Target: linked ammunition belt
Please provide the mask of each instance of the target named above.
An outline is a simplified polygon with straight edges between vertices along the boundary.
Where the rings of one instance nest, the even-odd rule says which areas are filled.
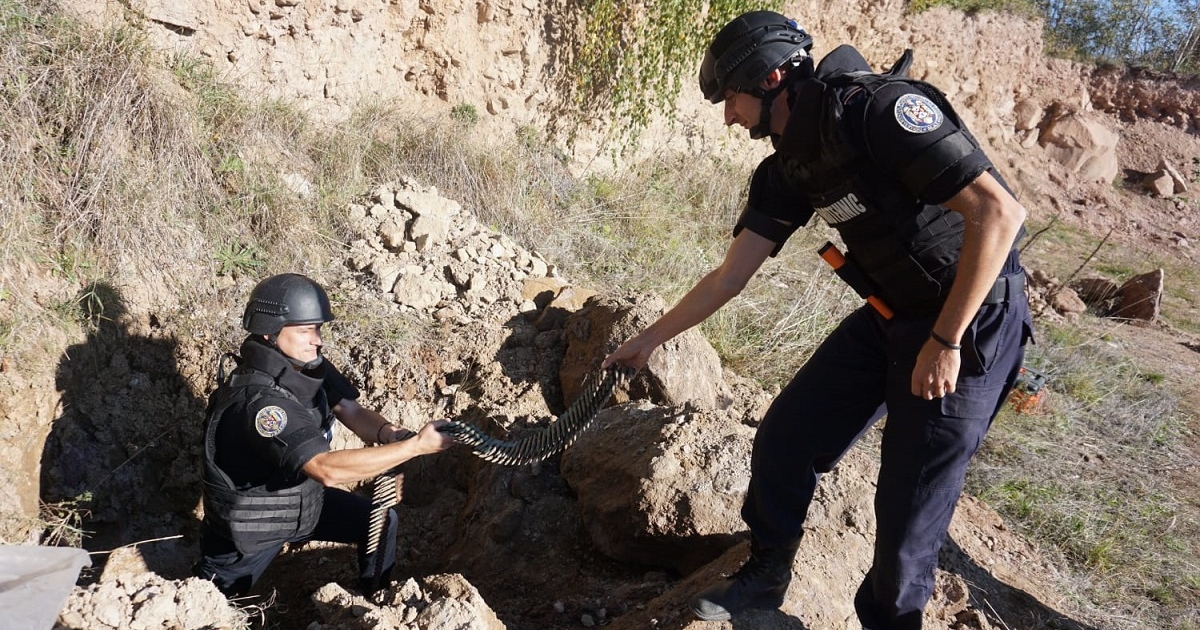
[[[540,462],[570,446],[591,423],[618,387],[628,382],[635,370],[614,366],[605,370],[601,379],[590,378],[577,400],[549,426],[531,432],[510,442],[489,436],[475,426],[457,421],[451,421],[439,428],[460,444],[470,447],[474,454],[488,462],[513,466]],[[396,502],[399,469],[393,469],[376,476],[370,517],[367,554],[373,553],[381,542],[388,509]],[[382,562],[381,558],[375,560],[377,569]]]
[[[457,442],[471,448],[474,454],[487,461],[503,465],[521,465],[540,462],[570,446],[590,424],[618,386],[628,381],[632,371],[624,368],[609,367],[599,380],[592,379],[590,384],[586,383],[578,399],[549,426],[532,432],[512,441],[506,441],[489,436],[473,425],[452,421],[439,428]]]
[[[397,469],[392,469],[377,476],[374,481],[374,487],[372,501],[372,508],[369,519],[367,555],[373,554],[381,543],[389,508],[399,501],[399,492],[402,482]],[[376,582],[382,569],[383,558],[375,558]]]

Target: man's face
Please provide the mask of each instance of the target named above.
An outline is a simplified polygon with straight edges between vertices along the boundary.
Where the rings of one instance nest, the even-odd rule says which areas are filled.
[[[737,124],[748,130],[757,125],[761,116],[761,99],[746,93],[727,90],[725,94],[724,107],[724,119],[727,126]]]
[[[285,325],[277,336],[277,346],[285,355],[299,362],[307,363],[316,360],[323,344],[320,324]]]

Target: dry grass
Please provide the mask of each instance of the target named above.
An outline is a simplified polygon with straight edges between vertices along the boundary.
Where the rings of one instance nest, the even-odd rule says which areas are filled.
[[[1163,375],[1139,369],[1124,349],[1103,332],[1101,323],[1089,321],[1081,325],[1041,326],[1039,344],[1031,348],[1029,362],[1049,374],[1049,390],[1042,411],[1035,415],[1017,414],[1010,409],[1000,416],[969,477],[969,490],[998,508],[1020,531],[1062,557],[1075,577],[1079,607],[1109,628],[1195,628],[1200,604],[1200,513],[1190,486],[1179,484],[1197,464],[1182,443],[1191,419],[1180,409],[1178,396],[1168,388]]]
[[[614,257],[613,240],[603,233],[614,214],[626,212],[602,205],[587,182],[578,181],[565,166],[563,157],[530,127],[504,138],[475,127],[471,117],[460,115],[416,117],[389,110],[371,109],[360,112],[349,121],[314,137],[314,153],[320,182],[340,182],[344,191],[364,191],[380,183],[412,178],[424,185],[433,185],[477,215],[481,222],[552,260],[602,260]]]
[[[4,85],[10,86],[2,116],[6,127],[14,128],[19,142],[6,143],[5,168],[0,185],[7,197],[34,209],[33,219],[20,222],[25,229],[5,237],[5,250],[19,252],[22,244],[45,243],[58,248],[63,257],[73,257],[85,249],[97,254],[95,261],[72,262],[114,267],[163,255],[152,247],[169,242],[178,247],[186,243],[190,226],[171,221],[150,210],[176,205],[210,185],[187,121],[157,88],[141,60],[149,53],[137,35],[130,31],[90,33],[49,16],[36,16],[23,23],[28,30],[6,29]]]
[[[991,503],[1026,535],[1060,556],[1075,578],[1074,597],[1101,627],[1120,629],[1148,628],[1193,629],[1200,627],[1200,500],[1194,482],[1197,455],[1188,446],[1199,424],[1176,378],[1146,367],[1138,352],[1154,351],[1122,343],[1111,331],[1118,323],[1087,317],[1074,324],[1038,323],[1038,344],[1030,349],[1030,361],[1051,376],[1049,405],[1043,415],[1030,416],[1008,413],[1000,417],[971,474],[969,489]],[[1074,272],[1080,277],[1104,277],[1120,283],[1135,275],[1162,267],[1166,280],[1161,312],[1166,323],[1177,330],[1194,333],[1200,329],[1199,271],[1188,260],[1170,256],[1166,250],[1107,244],[1097,250],[1102,237],[1052,224],[1026,255],[1027,264],[1063,279]]]
[[[148,53],[136,34],[129,31],[92,32],[34,4],[0,2],[0,85],[4,86],[0,107],[0,129],[5,130],[5,142],[0,143],[0,205],[5,226],[0,242],[5,261],[0,284],[12,303],[4,318],[10,332],[8,348],[40,348],[41,328],[83,317],[86,306],[74,298],[92,279],[115,276],[120,269],[194,256],[199,245],[189,221],[174,209],[205,188],[206,173],[186,121],[154,84],[142,61]],[[57,283],[30,284],[31,278],[47,270]]]
[[[1200,335],[1200,268],[1192,260],[1179,256],[1169,247],[1153,247],[1141,244],[1117,244],[1115,237],[1102,244],[1103,236],[1076,229],[1062,223],[1031,224],[1029,233],[1042,232],[1034,242],[1029,245],[1026,259],[1034,261],[1038,268],[1064,281],[1074,273],[1076,278],[1102,277],[1120,284],[1135,276],[1160,268],[1164,270],[1164,293],[1162,301],[1162,315],[1165,322],[1183,331]],[[1124,194],[1138,195],[1135,190]],[[1089,261],[1088,256],[1094,251],[1095,255]]]
[[[82,496],[75,499],[52,504],[41,503],[39,519],[44,526],[44,530],[40,540],[42,544],[52,546],[62,546],[81,547],[85,535],[84,524],[90,514],[84,506],[91,502],[91,496]]]

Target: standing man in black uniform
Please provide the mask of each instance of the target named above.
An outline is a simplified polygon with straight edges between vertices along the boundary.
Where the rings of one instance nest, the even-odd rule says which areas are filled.
[[[367,555],[370,500],[332,486],[369,479],[413,458],[447,449],[455,442],[437,429],[446,422],[432,421],[415,434],[391,424],[378,413],[357,404],[358,390],[322,356],[321,325],[334,319],[326,292],[315,281],[298,274],[281,274],[263,280],[253,289],[244,313],[243,326],[250,334],[241,345],[239,365],[210,396],[205,438],[203,556],[195,569],[200,578],[211,579],[226,596],[245,595],[285,544],[315,540],[357,544],[360,585],[364,591],[386,584],[394,563],[397,516],[394,510],[388,513],[382,547]],[[330,451],[334,419],[340,421],[364,441],[379,443],[378,447]]]
[[[862,55],[847,45],[834,50],[815,66],[809,52],[813,39],[792,20],[771,11],[755,11],[738,16],[717,34],[702,62],[699,80],[705,99],[724,104],[725,123],[749,129],[752,138],[770,138],[776,150],[757,167],[726,258],[661,318],[615,350],[605,361],[641,369],[657,346],[706,319],[737,294],[767,258],[776,254],[793,232],[817,214],[840,233],[861,294],[882,298],[884,310],[865,305],[841,322],[773,402],[758,429],[752,455],[752,476],[741,514],[751,533],[751,557],[735,575],[701,592],[691,605],[701,619],[727,619],[745,608],[778,608],[783,602],[807,513],[818,481],[877,420],[887,413],[875,507],[878,526],[873,563],[854,599],[864,628],[886,630],[918,628],[931,591],[939,551],[963,486],[966,468],[1016,378],[1031,331],[1022,267],[1015,247],[1026,213],[1005,186],[995,168],[938,90],[924,83],[901,78],[911,59],[908,51],[888,75],[872,74]]]

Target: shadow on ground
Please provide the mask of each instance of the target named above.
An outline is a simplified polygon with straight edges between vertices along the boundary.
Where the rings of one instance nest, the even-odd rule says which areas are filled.
[[[83,547],[93,553],[93,568],[82,576],[81,583],[99,575],[111,551],[141,541],[155,540],[139,546],[148,568],[166,577],[184,577],[189,559],[180,557],[186,547],[185,536],[194,536],[197,524],[192,513],[200,497],[199,456],[205,402],[197,398],[176,365],[177,342],[153,315],[134,316],[127,311],[118,288],[104,282],[88,285],[77,297],[78,317],[89,332],[86,340],[65,350],[56,371],[57,388],[62,392],[61,415],[54,420],[43,450],[40,485],[42,502],[75,510],[81,520]]]
[[[987,613],[990,621],[1000,627],[1024,630],[1100,630],[1095,627],[1075,620],[1044,603],[1023,590],[1006,583],[995,577],[991,571],[978,565],[963,548],[958,545],[952,538],[948,538],[942,550],[941,567],[962,577],[968,585],[970,605],[974,608]]]

